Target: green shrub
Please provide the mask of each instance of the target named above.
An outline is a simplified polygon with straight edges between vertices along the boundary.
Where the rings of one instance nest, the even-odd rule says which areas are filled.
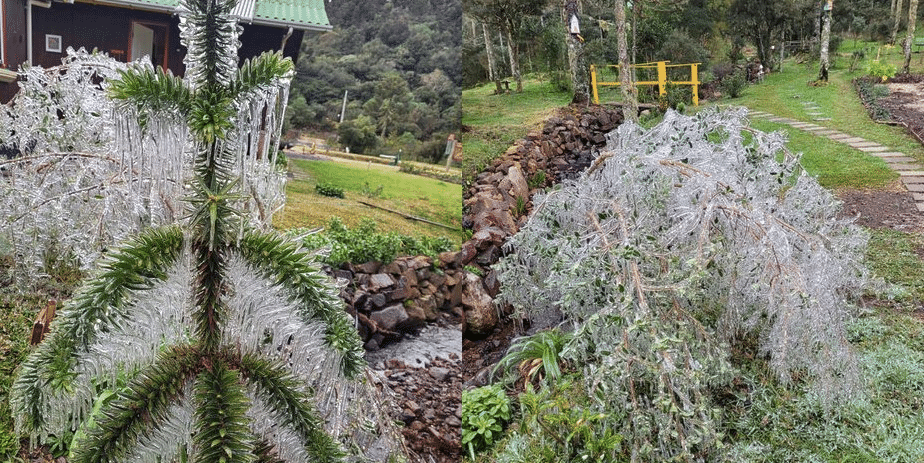
[[[343,188],[330,184],[324,183],[318,183],[315,188],[316,192],[321,195],[331,197],[344,198],[344,192]]]
[[[746,81],[743,72],[739,71],[735,71],[721,81],[720,86],[723,93],[729,98],[736,98],[741,95],[746,85]]]
[[[867,71],[868,75],[879,78],[883,82],[892,77],[894,77],[897,71],[896,66],[893,64],[876,60],[871,60],[867,66]]]
[[[323,262],[336,267],[346,262],[361,263],[372,261],[390,262],[400,255],[423,255],[435,257],[440,253],[452,249],[452,241],[445,237],[407,236],[391,232],[378,232],[376,221],[365,217],[357,228],[349,229],[339,217],[332,217],[324,232],[307,236],[302,240],[309,249],[327,247],[331,250]],[[305,230],[292,230],[292,235],[298,235]]]
[[[463,391],[462,396],[462,445],[468,450],[470,458],[475,459],[475,452],[491,447],[499,438],[505,424],[511,417],[510,400],[500,386],[492,385]]]

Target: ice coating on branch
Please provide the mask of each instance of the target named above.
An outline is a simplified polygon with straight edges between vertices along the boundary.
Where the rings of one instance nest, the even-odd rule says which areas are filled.
[[[675,426],[708,443],[719,437],[713,430],[705,388],[728,377],[726,345],[745,333],[756,333],[760,349],[781,381],[789,382],[793,375],[806,373],[822,402],[829,404],[854,394],[858,385],[857,365],[845,335],[845,324],[853,315],[852,303],[868,281],[862,261],[868,235],[836,216],[840,203],[801,168],[798,158],[785,150],[783,136],[749,129],[745,110],[706,110],[692,117],[669,111],[661,123],[648,130],[628,122],[609,135],[608,146],[580,178],[534,198],[534,215],[506,245],[511,255],[498,265],[502,301],[511,304],[527,317],[549,319],[549,314],[561,314],[581,332],[565,352],[587,368],[586,381],[593,394],[605,389],[609,410],[634,410],[631,417],[652,426],[652,434]],[[691,450],[666,433],[657,436],[664,449],[675,449],[654,457],[667,459]],[[673,415],[643,408],[645,402],[670,404],[679,397],[684,398]],[[650,385],[649,396],[629,401],[645,384]],[[670,425],[655,416],[673,416]]]
[[[189,192],[187,181],[193,158],[188,130],[180,114],[161,112],[147,119],[144,129],[139,124],[140,117],[128,107],[116,107],[106,93],[111,79],[118,78],[118,71],[131,66],[152,69],[150,62],[121,63],[103,54],[69,49],[61,66],[48,69],[33,67],[22,70],[21,90],[11,105],[0,107],[0,141],[6,146],[16,147],[22,154],[13,159],[0,158],[0,254],[13,255],[17,265],[15,276],[19,282],[27,282],[41,274],[47,256],[59,255],[87,270],[106,248],[145,227],[174,223],[186,214],[183,199]],[[237,205],[257,227],[268,228],[274,214],[284,206],[285,173],[276,167],[278,142],[292,75],[287,75],[264,87],[255,89],[235,101],[236,120],[228,142],[235,156],[233,175],[241,177],[241,193],[248,198]]]

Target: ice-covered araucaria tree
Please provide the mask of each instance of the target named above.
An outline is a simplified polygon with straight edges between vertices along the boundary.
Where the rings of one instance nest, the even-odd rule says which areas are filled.
[[[103,260],[98,271],[65,306],[48,337],[21,365],[10,395],[18,432],[40,439],[72,429],[76,431],[70,462],[144,461],[149,462],[191,461],[206,462],[340,461],[346,452],[336,437],[342,434],[358,448],[370,445],[356,437],[368,429],[370,407],[358,411],[349,404],[369,386],[358,381],[365,370],[360,340],[330,281],[315,265],[313,255],[277,235],[252,229],[234,206],[242,194],[239,179],[231,175],[236,138],[227,136],[236,130],[236,99],[292,72],[291,61],[269,52],[237,68],[237,23],[230,15],[232,0],[186,0],[180,10],[182,36],[188,51],[186,81],[158,71],[125,71],[111,93],[148,122],[166,112],[187,121],[195,163],[189,178],[188,216],[181,224],[147,231],[127,241]]]

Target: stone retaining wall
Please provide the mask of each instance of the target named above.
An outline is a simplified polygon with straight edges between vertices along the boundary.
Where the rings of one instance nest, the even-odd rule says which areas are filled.
[[[338,269],[328,269],[329,274],[340,281],[350,282],[341,289],[340,297],[346,302],[348,312],[359,319],[359,331],[367,350],[375,350],[387,343],[398,340],[406,333],[415,331],[427,323],[443,319],[451,323],[457,323],[463,316],[461,309],[463,271],[459,261],[459,252],[444,252],[436,260],[426,256],[400,257],[388,264],[372,262],[357,265],[347,264]]]
[[[463,273],[461,302],[464,310],[463,330],[466,337],[478,337],[490,334],[498,320],[498,312],[493,303],[499,289],[496,273],[490,267],[500,259],[504,242],[524,224],[532,207],[530,199],[538,190],[576,176],[590,165],[600,148],[606,145],[606,134],[623,122],[620,107],[592,105],[565,108],[547,121],[542,129],[529,133],[525,138],[518,141],[475,178],[474,183],[463,190],[463,225],[473,231],[472,237],[462,245],[458,258],[460,264],[481,273],[483,278],[467,271]]]

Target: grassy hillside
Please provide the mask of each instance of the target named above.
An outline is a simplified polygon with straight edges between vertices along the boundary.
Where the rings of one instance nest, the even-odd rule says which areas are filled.
[[[294,160],[290,161],[290,171],[294,176],[287,185],[287,202],[285,208],[275,216],[274,225],[278,228],[317,227],[326,225],[331,217],[340,217],[347,226],[356,227],[365,216],[377,222],[380,230],[410,235],[445,236],[460,243],[462,238],[461,219],[461,185],[400,172],[395,167],[372,163]],[[315,189],[318,183],[334,185],[344,190],[344,199],[319,195]],[[405,218],[397,214],[365,205],[360,201],[446,225],[453,228],[443,227]]]

